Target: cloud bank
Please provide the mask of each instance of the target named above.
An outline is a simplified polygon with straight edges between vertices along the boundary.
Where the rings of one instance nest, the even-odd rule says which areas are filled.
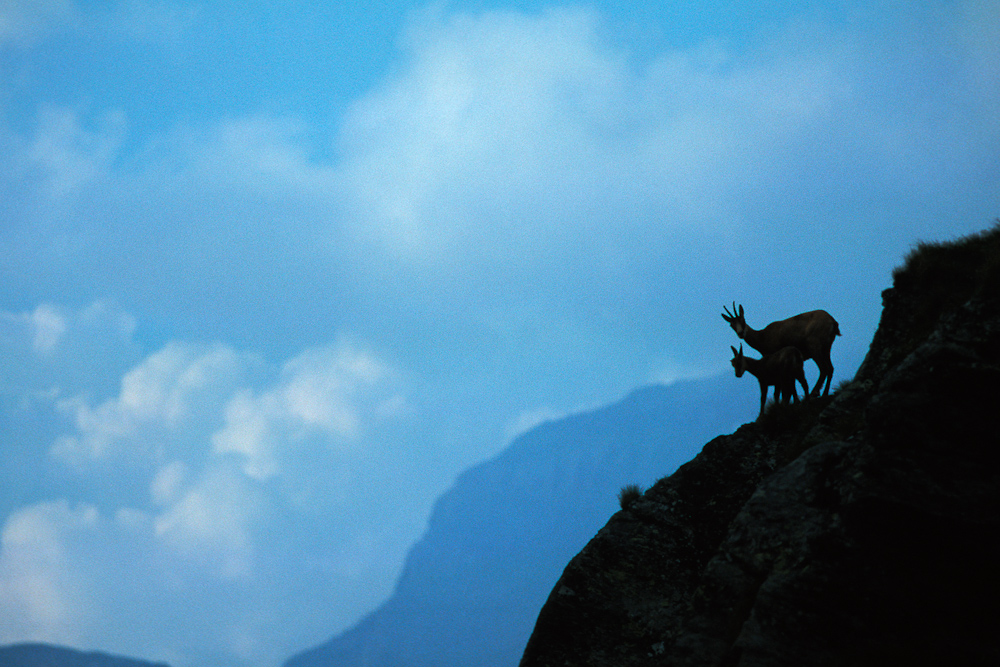
[[[353,489],[358,479],[384,474],[377,452],[379,431],[408,413],[404,390],[391,365],[347,340],[305,350],[272,372],[256,358],[223,345],[168,343],[122,374],[117,394],[97,402],[84,393],[65,395],[59,389],[47,395],[53,407],[67,418],[67,432],[56,438],[38,467],[54,469],[82,486],[79,496],[40,501],[11,510],[0,534],[0,602],[6,611],[0,624],[0,641],[48,641],[86,646],[98,645],[190,663],[194,646],[228,663],[237,655],[257,663],[278,661],[307,638],[318,641],[336,620],[326,605],[348,590],[358,600],[343,613],[343,623],[366,610],[386,592],[387,582],[372,589],[367,576],[389,577],[396,565],[367,567],[361,563],[382,555],[380,531],[394,528],[343,520],[362,493]],[[5,316],[8,342],[17,342],[45,362],[76,346],[70,339],[83,320],[99,316],[121,325],[125,316],[98,304],[76,314],[44,304],[31,313]],[[290,603],[301,623],[281,631]],[[194,603],[205,612],[192,616],[184,612]],[[280,583],[272,581],[276,566],[284,571]],[[372,519],[387,519],[385,513],[373,512]]]

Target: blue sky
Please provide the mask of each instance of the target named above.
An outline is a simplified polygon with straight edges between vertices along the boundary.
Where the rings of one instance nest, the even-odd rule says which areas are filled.
[[[727,372],[732,333],[719,316],[723,303],[742,302],[752,326],[818,307],[834,314],[844,335],[834,346],[834,385],[857,369],[874,331],[891,271],[917,239],[948,239],[985,228],[1000,214],[1000,11],[998,2],[656,3],[623,9],[620,3],[459,2],[329,3],[13,0],[0,4],[0,431],[4,441],[0,536],[0,643],[38,639],[191,665],[272,665],[350,625],[389,594],[407,549],[423,530],[432,503],[462,469],[499,452],[514,434],[541,420],[614,400],[638,385]],[[756,394],[754,385],[734,381],[734,392]]]

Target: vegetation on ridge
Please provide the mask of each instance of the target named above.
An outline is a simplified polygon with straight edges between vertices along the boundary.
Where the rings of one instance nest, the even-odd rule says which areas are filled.
[[[923,339],[927,335],[936,322],[939,315],[949,306],[958,305],[974,297],[990,300],[1000,298],[1000,219],[991,228],[959,239],[943,242],[918,242],[906,257],[903,264],[892,272],[894,288],[920,295],[919,307],[911,314],[914,326],[913,338]]]
[[[618,494],[619,503],[622,510],[627,510],[637,500],[643,495],[643,488],[637,484],[630,484],[623,487]]]

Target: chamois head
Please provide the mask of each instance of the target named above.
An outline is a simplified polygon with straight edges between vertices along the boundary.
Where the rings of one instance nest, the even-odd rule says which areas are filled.
[[[747,371],[758,379],[761,392],[760,414],[763,414],[769,387],[775,387],[775,401],[786,403],[790,400],[798,403],[798,397],[795,388],[796,379],[802,385],[804,392],[808,392],[808,387],[803,370],[803,355],[796,347],[788,346],[774,353],[766,355],[760,359],[743,356],[742,343],[739,350],[731,346],[734,356],[732,363],[737,379]]]
[[[747,368],[743,354],[742,343],[738,352],[735,347],[731,346],[731,350],[733,351],[734,357],[731,362],[735,370],[735,374],[737,378],[741,377]]]
[[[721,315],[724,320],[729,323],[740,339],[743,339],[747,328],[744,316],[744,309],[741,305],[737,308],[734,300],[733,305],[733,313],[729,312],[728,308],[724,306],[725,313]]]

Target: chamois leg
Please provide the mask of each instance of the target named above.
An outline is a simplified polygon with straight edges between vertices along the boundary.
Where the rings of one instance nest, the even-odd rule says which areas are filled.
[[[833,365],[828,356],[822,359],[817,358],[817,364],[820,369],[820,377],[814,387],[814,392],[819,395],[820,386],[823,386],[822,396],[827,396],[832,379],[833,370]],[[825,386],[823,381],[825,378]]]
[[[796,388],[795,382],[795,378],[792,378],[787,384],[784,403],[788,403],[789,395],[790,393],[791,402],[797,404],[799,401]]]
[[[804,371],[800,369],[797,379],[802,386],[803,390],[803,401],[807,399],[810,396],[807,381],[805,377]],[[793,392],[794,390],[794,380],[793,382]],[[797,395],[796,398],[797,401]]]
[[[758,417],[758,421],[763,414],[767,396],[768,390],[768,385],[761,381],[760,384],[761,391],[760,410]]]
[[[782,380],[775,385],[775,390],[774,397],[775,403],[787,404],[791,398],[787,381]]]
[[[827,361],[826,363],[821,357],[818,356],[814,358],[819,371],[819,376],[812,390],[809,394],[810,398],[819,396],[825,379],[828,381]]]

